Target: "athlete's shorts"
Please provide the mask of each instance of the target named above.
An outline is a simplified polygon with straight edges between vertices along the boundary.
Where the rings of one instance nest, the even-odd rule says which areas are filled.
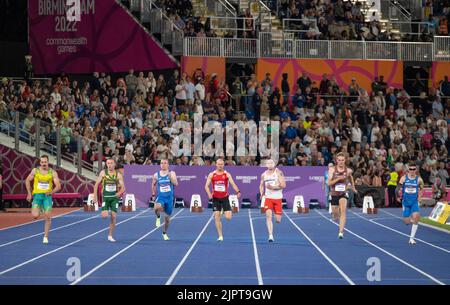
[[[333,196],[332,194],[331,199],[331,205],[334,206],[339,206],[339,203],[340,199],[344,198],[345,199],[348,201],[349,195],[348,197],[348,193],[344,193],[344,194]]]
[[[38,208],[42,211],[45,212],[51,212],[52,208],[53,201],[52,200],[52,196],[46,196],[46,194],[38,193],[40,194],[35,194],[33,195],[32,208]]]
[[[282,213],[282,199],[277,199],[265,198],[264,202],[264,206],[265,212],[270,209],[271,210],[276,214],[279,215],[283,214]]]
[[[403,211],[403,217],[409,217],[414,213],[420,212],[419,211],[419,206],[418,202],[416,202],[411,204],[407,203],[408,204],[402,203]]]
[[[117,197],[107,197],[103,199],[102,211],[107,211],[111,210],[113,212],[117,213],[119,200]]]
[[[229,197],[227,196],[228,197],[218,198],[213,198],[212,200],[213,208],[213,212],[221,211],[223,210],[224,212],[231,211],[231,206],[229,201]]]
[[[174,198],[172,197],[157,197],[155,201],[156,203],[161,204],[161,205],[164,209],[165,214],[170,215],[172,214],[174,202]]]

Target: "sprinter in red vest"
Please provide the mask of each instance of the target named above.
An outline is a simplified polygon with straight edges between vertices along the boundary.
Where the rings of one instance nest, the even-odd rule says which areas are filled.
[[[229,200],[229,191],[228,193],[229,183],[230,183],[237,194],[238,198],[240,198],[240,192],[232,177],[228,172],[224,170],[224,160],[219,158],[216,162],[216,170],[209,174],[205,186],[205,190],[208,195],[208,199],[212,199],[213,207],[213,212],[216,226],[218,234],[218,241],[223,241],[221,217],[222,211],[224,214],[226,219],[230,220],[232,216],[232,212],[231,207]],[[211,194],[210,185],[212,183],[213,192]]]

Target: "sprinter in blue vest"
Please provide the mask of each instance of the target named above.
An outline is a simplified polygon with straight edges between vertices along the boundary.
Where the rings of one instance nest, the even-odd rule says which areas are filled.
[[[153,197],[156,197],[154,209],[156,216],[156,227],[159,227],[161,224],[160,218],[160,214],[163,210],[166,215],[165,216],[163,235],[164,240],[169,240],[167,233],[168,228],[170,220],[170,216],[172,213],[174,201],[174,186],[178,185],[177,177],[174,171],[169,171],[169,163],[167,159],[162,159],[160,163],[161,170],[154,174],[152,184],[152,193]]]
[[[417,166],[411,161],[408,166],[408,174],[401,177],[397,187],[397,194],[402,189],[401,199],[403,210],[404,223],[408,225],[412,223],[411,233],[409,241],[410,244],[416,244],[414,238],[418,228],[418,224],[420,219],[419,208],[419,202],[421,201],[423,188],[424,188],[424,183],[421,177],[416,174]]]

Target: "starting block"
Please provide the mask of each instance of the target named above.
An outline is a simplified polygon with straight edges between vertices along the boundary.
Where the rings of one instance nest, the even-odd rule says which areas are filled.
[[[94,198],[94,194],[89,194],[86,204],[84,204],[84,211],[87,212],[91,212],[98,211],[99,207],[97,202],[95,203],[93,202]]]
[[[196,213],[200,213],[204,211],[203,210],[201,202],[201,196],[198,194],[193,194],[191,198],[190,207],[190,212]]]
[[[309,213],[309,207],[305,207],[304,199],[302,195],[296,195],[294,198],[293,209],[293,213]]]
[[[363,211],[361,211],[365,214],[377,214],[377,209],[374,205],[373,198],[372,196],[365,196],[363,200]]]
[[[237,195],[229,195],[229,200],[232,211],[232,213],[238,213],[239,211],[239,201],[237,197]]]
[[[129,212],[136,211],[136,203],[134,194],[127,194],[123,203],[121,210],[123,212]]]

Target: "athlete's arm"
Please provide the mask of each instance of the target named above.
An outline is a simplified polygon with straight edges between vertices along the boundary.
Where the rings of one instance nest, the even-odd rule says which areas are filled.
[[[172,170],[169,174],[170,180],[174,186],[178,186],[178,183],[176,173],[173,171]]]
[[[152,181],[152,196],[155,197],[156,195],[156,190],[157,178],[157,174],[156,172],[153,176]]]
[[[51,192],[47,194],[47,196],[51,195],[60,191],[61,189],[61,185],[59,177],[56,171],[53,171],[53,181],[55,186]]]
[[[350,169],[348,169],[348,176],[349,176],[352,188],[355,194],[358,193],[357,188],[356,190],[354,179],[352,174],[352,170]]]
[[[399,181],[396,188],[395,192],[398,198],[399,196],[400,198],[399,192],[400,194],[400,190],[402,190],[403,185],[405,181],[405,176],[402,176]]]
[[[261,175],[260,188],[259,186],[260,194],[260,198],[262,198],[264,194],[264,174]]]
[[[96,202],[98,202],[98,197],[97,192],[98,194],[98,188],[103,179],[105,173],[104,170],[102,170],[99,175],[94,186],[94,197],[93,201]]]
[[[27,190],[27,201],[31,201],[32,197],[32,188],[30,184],[33,180],[35,175],[35,169],[33,169],[26,179],[25,181],[25,185]]]
[[[281,190],[285,188],[286,187],[286,183],[285,181],[283,172],[281,170],[277,169],[277,170],[279,177],[279,182],[278,186],[271,186],[271,188],[269,189],[276,190]]]
[[[237,194],[238,198],[239,198],[241,194],[239,189],[233,179],[231,175],[232,174],[227,173],[227,177],[228,177],[230,183]]]
[[[116,198],[117,196],[118,198],[122,196],[122,195],[125,191],[125,186],[123,177],[121,173],[118,173],[118,180],[119,186],[119,190],[116,194]]]
[[[212,178],[212,173],[210,173],[207,178],[207,180],[205,184],[205,190],[207,194],[209,199],[213,198],[212,197],[211,191],[210,190],[210,186]]]
[[[340,178],[332,179],[334,172],[334,168],[330,168],[328,172],[328,185],[331,187],[335,184],[340,180],[342,179]]]
[[[423,195],[424,183],[423,179],[420,176],[418,180],[419,184],[419,188],[418,201],[421,202],[422,196]]]

